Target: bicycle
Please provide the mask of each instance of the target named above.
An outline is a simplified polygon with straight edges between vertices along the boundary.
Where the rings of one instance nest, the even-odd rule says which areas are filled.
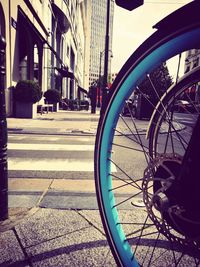
[[[169,15],[154,26],[156,30],[131,56],[122,68],[112,85],[105,113],[101,118],[99,123],[95,146],[95,175],[96,191],[100,214],[109,245],[118,266],[200,266],[200,216],[199,175],[198,171],[200,142],[198,136],[200,129],[199,103],[193,100],[188,88],[194,86],[198,87],[200,80],[200,67],[196,67],[191,71],[178,78],[181,56],[186,51],[200,48],[200,1],[193,1]],[[137,120],[131,113],[128,118],[121,115],[124,107],[129,108],[127,104],[129,97],[136,90],[144,97],[146,96],[142,87],[144,80],[150,85],[153,98],[146,98],[152,107],[152,113],[148,122],[148,128],[145,134],[140,125],[146,121]],[[177,77],[170,86],[158,92],[152,78],[153,72],[160,66],[166,67],[166,61],[178,56]],[[177,109],[178,104],[183,97],[193,107],[192,111],[186,109],[184,113],[180,113]],[[183,118],[188,118],[189,122],[185,123]]]

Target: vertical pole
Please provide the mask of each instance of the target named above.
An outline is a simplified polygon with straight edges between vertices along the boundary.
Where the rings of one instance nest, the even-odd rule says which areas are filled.
[[[101,114],[102,116],[105,112],[107,101],[107,88],[108,70],[108,63],[109,45],[109,28],[110,10],[110,0],[107,0],[107,11],[106,28],[105,45],[105,49],[104,66],[104,77],[103,81],[102,96],[102,101]]]
[[[100,101],[101,87],[101,66],[102,56],[103,52],[100,52],[100,62],[99,75],[99,79],[98,90],[99,88],[98,93],[98,98],[97,107],[100,107],[101,106]]]
[[[5,53],[6,43],[4,38],[0,35],[0,220],[4,220],[8,218],[8,181],[7,160],[7,127],[6,114],[5,93],[5,73],[6,75],[5,66]]]

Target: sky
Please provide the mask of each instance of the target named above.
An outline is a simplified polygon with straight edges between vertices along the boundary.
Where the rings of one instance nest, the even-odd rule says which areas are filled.
[[[144,0],[144,5],[132,11],[128,11],[119,7],[115,5],[114,17],[113,30],[113,42],[112,49],[113,53],[112,64],[112,73],[116,72],[117,73],[128,58],[137,47],[149,36],[155,31],[152,27],[154,25],[164,17],[185,4],[192,1],[186,0]]]

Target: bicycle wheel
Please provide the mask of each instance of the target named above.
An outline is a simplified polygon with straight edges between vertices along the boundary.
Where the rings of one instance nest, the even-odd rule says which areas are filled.
[[[118,266],[200,266],[200,251],[199,230],[200,220],[195,223],[195,231],[190,235],[188,231],[180,228],[167,211],[171,209],[162,190],[171,186],[170,179],[176,176],[176,172],[181,163],[184,152],[187,147],[188,140],[184,140],[184,151],[180,134],[188,132],[180,124],[176,117],[168,114],[174,114],[174,110],[181,94],[191,82],[193,75],[190,79],[183,78],[184,83],[180,83],[161,98],[151,79],[151,73],[162,63],[179,54],[190,49],[200,48],[200,28],[193,26],[183,30],[178,30],[174,33],[169,33],[157,31],[132,55],[120,72],[114,84],[110,99],[105,114],[99,124],[95,147],[95,177],[97,198],[101,217],[109,244]],[[146,122],[138,120],[132,117],[121,117],[121,113],[128,99],[135,89],[140,90],[140,85],[147,76],[153,91],[158,99],[156,103],[149,101],[156,109],[150,122],[149,143],[145,138]],[[166,132],[170,132],[170,138],[177,142],[164,142],[166,148],[160,142],[164,127],[165,137],[167,136]],[[170,192],[170,197],[176,198],[175,194]],[[188,134],[185,139],[189,139],[192,134]],[[193,132],[191,125],[189,133]],[[165,123],[171,127],[166,128]]]
[[[166,92],[162,97],[161,100],[156,107],[153,113],[149,124],[150,126],[147,135],[149,139],[149,152],[152,158],[165,154],[170,154],[175,155],[177,152],[182,158],[184,155],[189,141],[191,137],[194,126],[200,113],[200,109],[199,100],[191,99],[191,95],[187,90],[191,88],[195,88],[199,86],[200,78],[200,65],[188,73],[185,74],[177,83],[172,85]],[[181,99],[184,99],[185,105],[181,104]],[[183,116],[186,121],[184,123],[182,120]]]

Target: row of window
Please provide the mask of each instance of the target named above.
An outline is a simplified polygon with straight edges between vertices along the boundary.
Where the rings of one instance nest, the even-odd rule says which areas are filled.
[[[99,76],[99,74],[90,73],[92,74],[90,74],[91,77],[95,77],[98,78]]]
[[[200,53],[200,49],[192,49],[187,52],[187,56],[192,56],[196,55]]]

